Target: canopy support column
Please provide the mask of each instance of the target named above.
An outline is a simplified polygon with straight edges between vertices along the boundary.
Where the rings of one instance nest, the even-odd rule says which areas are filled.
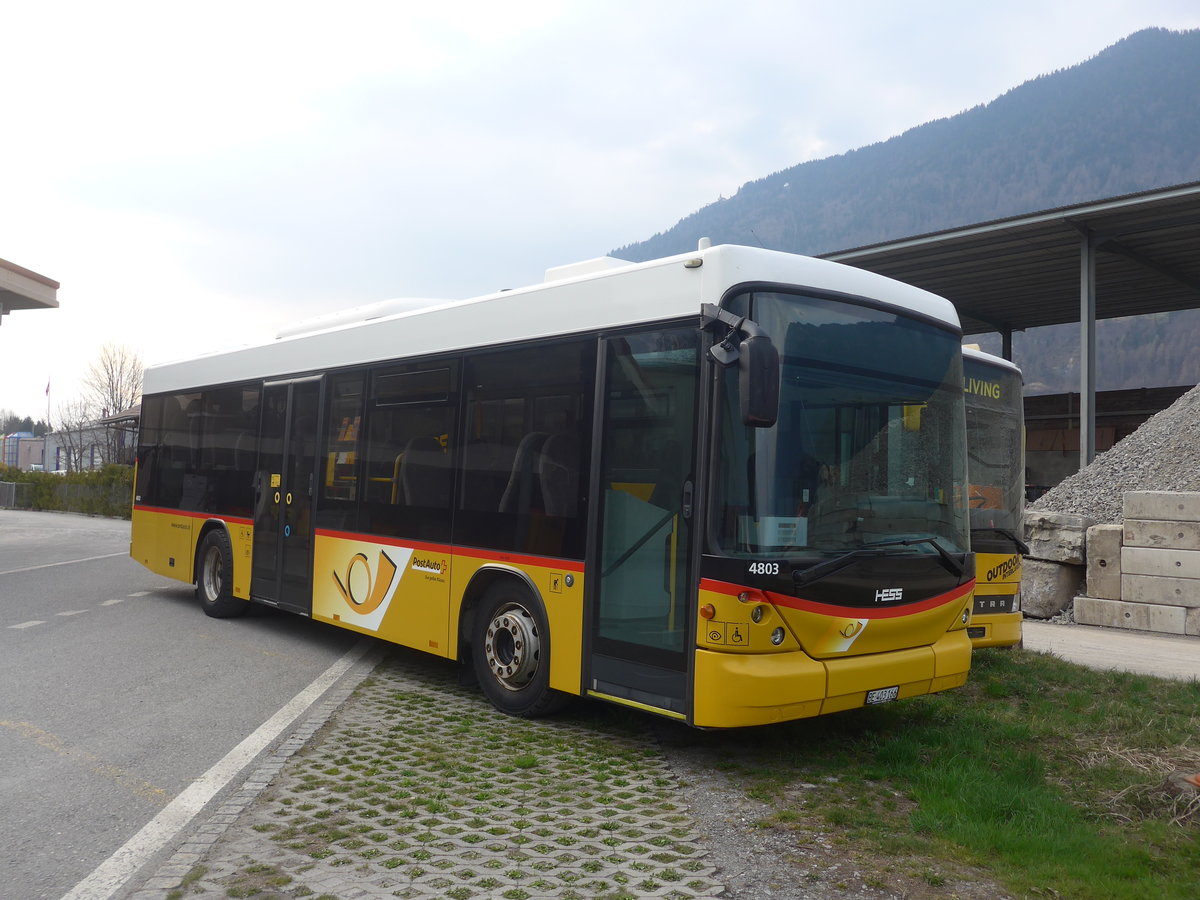
[[[1096,302],[1095,239],[1090,231],[1083,229],[1080,247],[1080,416],[1079,467],[1083,469],[1095,459],[1095,448],[1096,330]]]

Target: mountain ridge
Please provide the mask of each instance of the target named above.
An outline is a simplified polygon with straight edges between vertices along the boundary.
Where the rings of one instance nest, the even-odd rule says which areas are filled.
[[[613,251],[620,258],[639,261],[691,250],[701,238],[816,255],[1200,180],[1200,31],[1148,28],[1129,35],[1081,63],[1033,78],[982,104],[909,128],[896,136],[823,159],[803,162],[743,184],[734,195],[701,207],[666,230]],[[1188,351],[1200,342],[1200,309],[1156,316],[1105,320],[1098,324],[1099,388],[1106,390],[1200,382],[1200,356]],[[1025,371],[1030,393],[1078,390],[1078,327],[1066,325],[1014,334],[1014,359]],[[999,339],[981,335],[983,349],[998,352]]]
[[[745,243],[812,255],[1200,179],[1200,119],[1193,94],[1200,81],[1200,29],[1182,32],[1152,27],[1132,34],[1080,64],[1029,80],[984,104],[910,128],[896,136],[823,159],[807,161],[743,184],[734,195],[711,203],[650,238],[618,248],[613,255],[637,261],[689,250],[704,235],[716,242]]]

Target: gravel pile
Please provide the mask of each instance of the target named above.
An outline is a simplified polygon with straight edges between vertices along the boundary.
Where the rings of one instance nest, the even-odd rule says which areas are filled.
[[[1137,430],[1097,457],[1093,463],[1063,481],[1030,505],[1032,509],[1088,516],[1100,524],[1121,524],[1123,517],[1123,494],[1127,491],[1200,491],[1200,385],[1183,395],[1171,406],[1152,417]]]

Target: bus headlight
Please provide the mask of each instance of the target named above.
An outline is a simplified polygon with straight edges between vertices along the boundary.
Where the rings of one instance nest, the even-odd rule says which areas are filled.
[[[1018,587],[1013,596],[1013,602],[1011,610],[1013,612],[1020,612],[1022,608],[1021,605],[1021,589]]]
[[[761,605],[758,605],[753,608],[751,612],[751,618],[754,623],[760,623],[764,617],[765,607]]]
[[[772,631],[770,638],[772,644],[777,646],[783,643],[785,636],[784,628],[778,627]]]

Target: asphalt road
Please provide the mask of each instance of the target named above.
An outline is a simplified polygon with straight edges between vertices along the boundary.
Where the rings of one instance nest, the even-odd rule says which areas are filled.
[[[210,620],[196,606],[191,587],[156,576],[128,558],[128,522],[59,514],[0,510],[0,779],[0,899],[60,898],[103,864],[211,768],[333,666],[362,645],[358,635],[266,609],[236,620]]]

